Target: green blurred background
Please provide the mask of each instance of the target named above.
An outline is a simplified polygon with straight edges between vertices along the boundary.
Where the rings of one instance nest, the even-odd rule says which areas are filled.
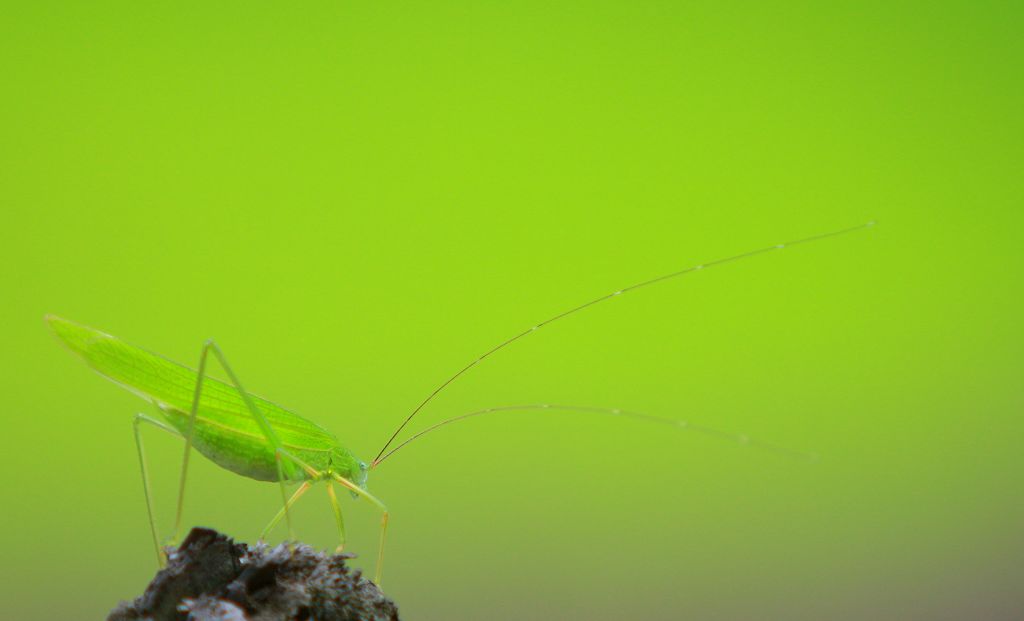
[[[6,2],[0,26],[0,200],[4,410],[2,616],[12,619],[95,619],[144,587],[155,570],[129,420],[145,403],[99,379],[58,346],[41,319],[55,312],[193,365],[204,338],[217,337],[248,387],[331,428],[363,459],[371,458],[403,416],[446,376],[499,341],[561,310],[624,285],[710,259],[877,218],[872,230],[708,271],[614,300],[526,339],[477,368],[439,397],[414,428],[480,407],[540,401],[621,407],[685,419],[822,454],[813,466],[695,434],[588,415],[511,414],[463,423],[415,444],[373,473],[369,486],[394,511],[385,583],[408,619],[1016,619],[1024,614],[1022,325],[1022,10],[1007,2],[694,3],[690,2],[317,2]],[[239,478],[200,461],[190,488],[186,519],[252,541],[278,506],[275,487]],[[149,441],[162,529],[170,528],[181,445],[152,433]],[[322,489],[297,508],[300,537],[321,548],[333,546],[333,521]],[[376,548],[376,513],[345,497],[352,549],[371,567]]]

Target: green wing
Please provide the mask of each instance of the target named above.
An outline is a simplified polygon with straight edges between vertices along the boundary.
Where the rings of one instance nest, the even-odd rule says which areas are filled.
[[[158,405],[171,423],[183,432],[191,406],[198,374],[190,368],[129,344],[103,332],[54,316],[48,316],[47,321],[59,338],[75,353],[79,355],[96,371],[135,394]],[[240,394],[233,386],[208,376],[204,380],[197,422],[204,427],[215,427],[224,433],[256,443],[265,444],[262,434]],[[329,432],[308,420],[260,397],[250,395],[258,408],[273,428],[285,446],[301,453],[326,451],[339,445],[337,439]]]

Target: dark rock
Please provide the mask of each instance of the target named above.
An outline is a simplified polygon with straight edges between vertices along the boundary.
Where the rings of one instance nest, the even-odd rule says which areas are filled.
[[[169,549],[168,567],[159,571],[144,593],[132,602],[123,602],[108,616],[108,621],[380,621],[398,620],[397,605],[382,594],[374,583],[361,577],[360,570],[350,570],[345,563],[351,554],[326,555],[301,544],[290,549],[284,544],[271,548],[263,544],[252,546],[240,544],[213,530],[195,528],[177,549]]]

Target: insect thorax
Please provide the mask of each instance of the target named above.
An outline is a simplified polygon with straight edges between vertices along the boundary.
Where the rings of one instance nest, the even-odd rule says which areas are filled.
[[[361,487],[365,488],[368,474],[368,465],[358,459],[349,451],[339,446],[332,449],[330,460],[330,470]]]

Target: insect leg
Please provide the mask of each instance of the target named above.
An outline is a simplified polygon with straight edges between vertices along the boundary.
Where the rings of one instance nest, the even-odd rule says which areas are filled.
[[[280,520],[285,511],[303,494],[312,486],[312,482],[324,479],[324,472],[319,471],[314,468],[291,453],[283,449],[278,449],[276,453],[279,459],[286,459],[298,466],[307,473],[309,480],[305,481],[300,488],[288,502],[285,508],[278,512],[271,524],[265,529],[261,537],[262,540],[269,532]],[[334,499],[336,520],[341,520],[340,508]],[[342,544],[344,544],[344,532],[343,525],[339,522]],[[334,498],[334,492],[328,479],[328,491],[332,498]]]
[[[343,551],[346,541],[346,536],[343,518],[341,508],[338,502],[333,486],[333,481],[327,481],[327,490],[334,514],[339,533],[339,544],[335,551],[339,553]]]
[[[374,582],[380,587],[381,582],[384,554],[384,548],[387,528],[389,520],[389,513],[386,507],[381,501],[371,494],[351,481],[337,474],[332,474],[333,478],[340,484],[359,496],[364,498],[382,511],[381,531],[375,578]]]
[[[267,536],[278,524],[285,515],[285,508],[282,507],[262,532],[259,538],[262,542]],[[288,510],[312,487],[311,481],[304,481],[287,502]]]
[[[140,423],[147,423],[181,438],[181,433],[171,427],[157,420],[137,412],[133,419],[133,431],[139,459],[144,489],[144,493],[153,540],[160,568],[165,566],[165,555],[161,547],[157,530],[150,486],[150,482],[147,464],[144,454],[144,448],[140,431]]]
[[[197,371],[197,379],[189,416],[179,491],[179,498],[174,531],[174,541],[177,541],[180,531],[183,507],[185,484],[187,476],[188,462],[191,450],[196,418],[198,413],[208,354],[212,351],[248,408],[254,420],[260,428],[265,438],[274,450],[282,499],[290,540],[295,539],[288,507],[288,496],[285,481],[293,478],[295,473],[293,464],[282,460],[282,445],[276,434],[265,417],[261,414],[250,396],[244,389],[228,363],[223,353],[213,340],[209,340],[204,343]]]
[[[333,481],[327,479],[327,489],[339,534],[339,545],[335,551],[340,553],[344,548],[346,540],[346,534],[342,512],[333,487]],[[289,452],[282,449],[277,452],[281,457],[292,461],[306,472],[312,481],[323,479],[325,473],[318,471],[311,466]],[[289,502],[289,506],[294,501],[311,486],[310,481],[306,481]],[[264,531],[264,535],[281,519],[281,511]],[[378,569],[382,558],[378,557]],[[378,500],[377,504],[383,508]]]
[[[272,531],[295,503],[312,487],[313,481],[317,481],[322,477],[322,473],[313,468],[293,455],[283,450],[277,451],[284,457],[286,457],[306,471],[311,480],[304,481],[284,506],[278,512],[262,532],[260,536],[260,541],[265,540],[270,531]]]

